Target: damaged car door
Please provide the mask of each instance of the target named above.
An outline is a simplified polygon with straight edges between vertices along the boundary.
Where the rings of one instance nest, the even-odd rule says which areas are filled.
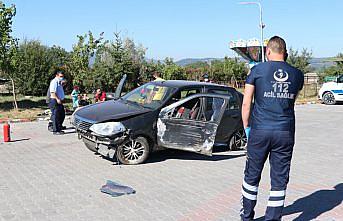
[[[226,97],[221,95],[207,94],[197,94],[186,98],[164,108],[160,112],[157,124],[157,137],[158,145],[167,148],[177,149],[194,152],[211,156],[218,126],[221,120],[227,101]],[[209,98],[213,104],[210,108],[205,109],[205,105],[208,101]]]

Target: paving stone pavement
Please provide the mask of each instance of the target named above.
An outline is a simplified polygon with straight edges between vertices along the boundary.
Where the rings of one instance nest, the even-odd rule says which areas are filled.
[[[240,196],[242,176],[245,162],[245,155],[243,151],[228,152],[217,147],[214,156],[210,157],[179,151],[165,151],[153,154],[146,164],[134,166],[120,166],[89,151],[77,138],[75,133],[59,136],[54,136],[46,130],[46,122],[33,122],[12,124],[12,137],[15,142],[7,143],[0,142],[0,220],[116,220],[120,221],[171,220],[181,221],[196,220],[226,221],[239,220]],[[297,125],[296,142],[289,186],[287,196],[284,220],[343,220],[342,190],[343,180],[343,148],[342,143],[343,125],[343,105],[330,106],[318,105],[297,106]],[[138,193],[114,198],[100,192],[100,188],[108,179],[133,187]],[[259,192],[256,218],[262,218],[268,197],[269,183],[269,168],[266,164]],[[2,141],[2,124],[0,134]]]

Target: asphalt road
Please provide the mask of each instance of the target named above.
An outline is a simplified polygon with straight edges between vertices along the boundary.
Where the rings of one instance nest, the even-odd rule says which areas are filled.
[[[153,154],[146,164],[134,166],[120,166],[89,151],[71,130],[69,134],[61,136],[54,136],[46,130],[46,122],[12,124],[12,137],[15,142],[7,143],[0,142],[0,220],[131,220],[197,220],[239,220],[240,196],[242,176],[245,162],[245,155],[244,151],[228,152],[223,149],[217,148],[213,157],[209,157],[180,151],[165,151]],[[289,186],[287,194],[284,220],[343,220],[343,143],[343,105],[332,106],[314,105],[297,106],[297,125],[296,142]],[[133,195],[122,196],[115,198],[100,192],[101,186],[105,184],[107,179],[133,187],[137,192]],[[263,217],[268,197],[269,185],[269,166],[266,164],[259,192],[256,218]],[[2,124],[0,132],[2,138]]]

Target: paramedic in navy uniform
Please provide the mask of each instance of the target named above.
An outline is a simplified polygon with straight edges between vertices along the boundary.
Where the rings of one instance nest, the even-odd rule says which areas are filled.
[[[274,36],[269,40],[266,50],[266,55],[268,62],[261,63],[253,67],[246,80],[242,112],[243,125],[248,136],[247,157],[242,188],[242,201],[243,207],[240,214],[242,220],[253,220],[254,216],[254,209],[257,199],[258,186],[261,178],[261,174],[265,161],[269,157],[270,168],[271,188],[265,216],[265,220],[281,220],[288,181],[294,143],[295,125],[294,105],[299,91],[303,88],[304,76],[302,72],[285,62],[287,57],[286,44],[284,40],[278,36]],[[250,112],[253,98],[254,98],[254,106],[250,116]]]

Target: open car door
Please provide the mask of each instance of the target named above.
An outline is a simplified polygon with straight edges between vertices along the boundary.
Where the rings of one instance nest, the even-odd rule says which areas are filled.
[[[117,87],[115,92],[114,99],[117,99],[121,97],[122,91],[126,82],[127,76],[128,75],[124,74]]]
[[[159,115],[157,126],[157,137],[158,145],[167,148],[177,149],[194,152],[211,156],[213,147],[215,140],[217,129],[222,117],[228,101],[226,97],[221,95],[207,94],[196,94],[181,100],[162,109]],[[206,107],[207,99],[211,99],[212,103],[211,107]]]

